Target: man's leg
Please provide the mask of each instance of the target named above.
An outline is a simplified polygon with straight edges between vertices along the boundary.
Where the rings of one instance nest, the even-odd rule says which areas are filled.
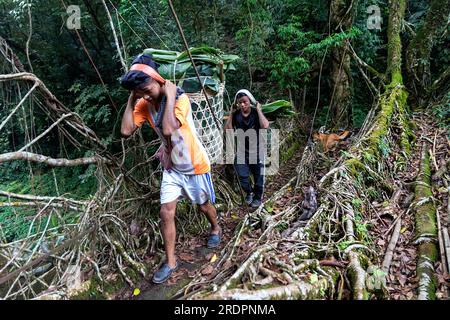
[[[250,169],[253,175],[255,184],[254,185],[254,199],[257,200],[261,201],[262,199],[264,187],[264,171],[263,173],[264,167],[263,169],[264,164],[260,163],[256,164],[254,164],[250,165]]]
[[[235,164],[236,171],[238,175],[241,185],[242,189],[247,193],[251,193],[252,191],[249,180],[249,166],[246,164]]]
[[[167,263],[170,268],[175,268],[176,264],[175,249],[176,236],[175,219],[176,208],[177,200],[167,203],[162,204],[160,210],[161,226],[160,226],[165,248]]]
[[[249,179],[249,172],[250,174],[249,165],[247,164],[235,164],[236,173],[237,173],[240,183],[241,186],[243,190],[246,194],[246,198],[245,201],[249,204],[251,203],[253,198],[252,195],[252,190]]]
[[[201,205],[199,205],[199,210],[205,215],[209,222],[211,226],[211,234],[219,234],[219,233],[221,229],[218,224],[217,219],[217,215],[215,207],[208,201]]]

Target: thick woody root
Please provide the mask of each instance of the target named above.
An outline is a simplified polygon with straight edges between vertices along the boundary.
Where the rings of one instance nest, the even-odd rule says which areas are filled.
[[[437,237],[436,210],[431,189],[431,173],[429,149],[428,143],[424,142],[422,149],[421,165],[419,174],[416,180],[415,193],[415,215],[416,237],[415,243],[418,245],[418,259],[416,272],[419,279],[418,300],[432,300],[436,298],[437,281],[435,273],[434,264],[437,260]]]
[[[233,289],[207,296],[206,298],[210,300],[307,300],[324,299],[327,291],[335,285],[324,277],[320,277],[314,284],[303,282],[296,282],[288,285],[264,289],[253,290]]]

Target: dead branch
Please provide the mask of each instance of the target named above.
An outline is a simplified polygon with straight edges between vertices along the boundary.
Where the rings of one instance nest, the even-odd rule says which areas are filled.
[[[395,229],[394,230],[390,241],[383,261],[382,266],[382,270],[386,273],[388,273],[392,259],[395,248],[398,241],[399,236],[401,227],[401,219],[398,219],[398,220],[395,225]]]
[[[21,100],[17,105],[10,113],[6,118],[0,125],[0,132],[6,124],[10,119],[22,105],[27,99],[32,92],[38,87],[38,83],[36,81],[33,86]]]
[[[72,116],[75,113],[70,113],[64,115],[38,136],[20,149],[19,151],[24,151],[27,149],[43,137],[47,134],[56,126],[62,121],[68,117]]]
[[[57,159],[38,154],[27,152],[21,152],[16,152],[5,153],[0,155],[0,163],[19,160],[35,162],[40,163],[44,163],[50,166],[55,167],[68,167],[73,166],[94,164],[105,163],[111,163],[111,161],[107,159],[102,158],[98,156],[84,158],[74,159],[57,158]]]
[[[40,207],[46,205],[51,207],[60,208],[67,208],[76,211],[82,211],[81,209],[75,206],[71,205],[65,205],[61,203],[49,203],[33,201],[28,201],[30,202],[0,202],[0,208],[5,207]]]
[[[443,235],[445,247],[445,252],[447,263],[447,270],[450,270],[450,240],[449,233],[447,228],[443,228]]]
[[[73,199],[62,197],[54,197],[38,196],[23,194],[19,194],[3,191],[0,190],[0,196],[11,198],[19,199],[23,200],[40,201],[48,202],[49,201],[59,201],[71,203],[78,205],[85,205],[90,202],[86,201],[81,201]]]

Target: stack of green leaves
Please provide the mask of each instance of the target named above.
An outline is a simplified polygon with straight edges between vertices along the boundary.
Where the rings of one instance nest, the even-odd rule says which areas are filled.
[[[165,78],[175,82],[178,86],[182,87],[185,91],[191,93],[201,91],[201,86],[196,75],[187,51],[179,52],[150,48],[144,50],[144,54],[152,54],[154,60],[160,64],[158,71]],[[240,58],[236,55],[223,54],[219,49],[206,46],[190,48],[190,51],[200,76],[203,85],[216,94],[219,89],[219,85],[221,81],[221,72],[225,76],[226,72],[236,69],[233,63]],[[223,62],[223,71],[221,70]]]
[[[296,113],[292,110],[292,106],[290,102],[285,100],[278,100],[276,101],[262,105],[261,108],[262,111],[268,118],[273,119],[285,117],[291,117]]]

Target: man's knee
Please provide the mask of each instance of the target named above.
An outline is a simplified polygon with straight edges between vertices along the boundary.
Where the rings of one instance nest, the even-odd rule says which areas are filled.
[[[199,209],[201,212],[206,214],[207,213],[211,211],[214,211],[215,209],[213,205],[208,201],[207,201],[203,204],[199,205]]]
[[[164,205],[162,205],[160,211],[160,217],[162,221],[163,222],[165,223],[174,220],[176,208],[176,206]]]

